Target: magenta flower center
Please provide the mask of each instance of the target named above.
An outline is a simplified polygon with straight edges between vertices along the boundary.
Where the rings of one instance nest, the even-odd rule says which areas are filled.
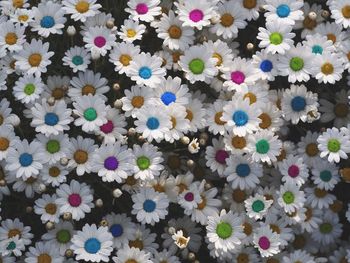
[[[76,193],[69,195],[68,200],[69,204],[73,207],[78,207],[81,203],[82,202],[81,197],[79,194],[74,194]]]
[[[106,39],[102,36],[97,36],[94,40],[95,47],[96,46],[99,48],[103,47],[103,45],[104,47],[106,43]]]
[[[148,7],[147,5],[143,3],[139,3],[136,7],[136,12],[140,15],[146,14],[148,11]]]
[[[288,170],[288,175],[293,178],[297,177],[299,174],[299,167],[295,165],[291,165]]]
[[[184,197],[186,201],[190,202],[194,200],[194,194],[191,192],[190,192],[186,193],[186,195]]]
[[[102,125],[100,128],[101,131],[106,134],[112,132],[114,128],[113,122],[109,120],[108,121],[108,122]]]
[[[235,71],[231,73],[231,80],[235,83],[239,85],[240,84],[244,82],[245,80],[245,76],[243,72],[239,71]]]
[[[224,150],[219,150],[216,152],[215,159],[216,161],[221,164],[225,164],[226,162],[226,158],[230,157],[229,156],[228,153]]]
[[[264,236],[260,237],[260,238],[258,242],[261,249],[266,250],[270,248],[270,243],[269,239],[265,236]]]
[[[196,9],[192,10],[189,14],[189,18],[194,22],[198,22],[202,20],[204,16],[203,12],[202,11],[198,9]]]

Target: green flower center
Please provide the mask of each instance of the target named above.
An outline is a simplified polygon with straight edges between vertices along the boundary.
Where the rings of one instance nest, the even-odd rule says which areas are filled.
[[[264,210],[265,206],[264,202],[260,200],[257,200],[253,202],[252,206],[252,210],[257,213],[259,213],[259,212]]]
[[[329,151],[335,153],[333,152],[337,152],[339,151],[341,147],[341,143],[336,139],[330,139],[328,142],[327,147]]]
[[[259,140],[256,144],[256,151],[260,154],[265,154],[269,151],[270,147],[269,142],[267,140],[263,139]]]
[[[304,66],[304,62],[302,58],[298,57],[293,57],[290,61],[290,68],[294,71],[300,71]]]
[[[292,192],[288,191],[284,193],[282,197],[284,202],[289,205],[290,204],[292,204],[294,202],[295,198],[294,194]]]
[[[282,43],[283,39],[283,37],[280,33],[276,32],[272,33],[269,37],[270,43],[274,45],[278,45]]]
[[[64,244],[69,242],[71,238],[71,235],[69,231],[64,229],[60,230],[56,233],[56,238],[59,243],[63,243]]]
[[[148,157],[144,156],[141,156],[137,158],[137,164],[140,170],[144,170],[149,168],[150,164],[150,159]]]
[[[233,231],[232,227],[229,223],[225,222],[222,222],[217,225],[216,230],[217,235],[222,239],[226,239],[230,237],[231,236]]]
[[[97,117],[97,113],[95,109],[93,108],[89,108],[85,110],[84,113],[84,118],[89,121],[94,121]]]
[[[205,65],[204,61],[200,59],[197,58],[192,60],[191,61],[189,64],[189,68],[192,73],[198,75],[196,74],[200,74],[204,71]]]
[[[330,233],[333,229],[333,226],[329,223],[322,223],[321,225],[320,223],[319,229],[321,233],[326,234]]]
[[[13,241],[11,241],[6,248],[8,250],[14,250],[16,247],[16,243]]]
[[[60,145],[59,141],[55,140],[49,140],[46,145],[46,150],[50,153],[52,154],[58,152],[60,149]]]
[[[24,88],[24,93],[27,95],[32,95],[35,91],[36,87],[35,89],[35,85],[31,84],[27,84]]]

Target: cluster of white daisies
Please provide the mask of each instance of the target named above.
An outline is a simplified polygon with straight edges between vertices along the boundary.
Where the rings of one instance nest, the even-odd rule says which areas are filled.
[[[345,193],[335,194],[336,184],[350,181],[350,167],[347,161],[350,151],[350,77],[350,0],[329,0],[319,4],[301,0],[131,0],[127,1],[115,0],[1,0],[0,7],[0,193],[2,220],[0,224],[0,262],[52,263],[73,262],[164,263],[194,262],[283,263],[350,262],[350,247],[348,232],[342,237],[344,226],[350,219],[350,206],[337,198]],[[41,234],[40,226],[21,220],[24,212],[45,225],[45,233]],[[23,213],[13,217],[13,198]],[[116,24],[116,13],[127,18]],[[29,206],[22,210],[23,197]],[[248,36],[253,42],[241,44]]]

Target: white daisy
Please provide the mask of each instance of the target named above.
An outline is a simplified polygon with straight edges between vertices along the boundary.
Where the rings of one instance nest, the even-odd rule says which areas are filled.
[[[55,202],[56,198],[57,198],[55,194],[51,196],[47,194],[43,194],[41,198],[35,200],[34,211],[37,214],[41,216],[42,217],[40,217],[43,223],[50,221],[51,222],[58,223],[59,221],[59,210],[57,205]]]
[[[331,0],[333,1],[329,1],[329,7],[332,14],[331,16],[335,21],[338,24],[343,24],[341,25],[345,28],[348,28],[350,25],[350,1],[348,0],[337,0],[339,1]]]
[[[122,25],[121,26],[119,33],[118,31],[117,33],[122,40],[127,43],[132,43],[136,40],[141,40],[146,30],[146,26],[144,24],[140,24],[138,21],[134,21],[130,19],[128,20],[124,20],[124,24]]]
[[[115,257],[113,257],[113,261],[116,263],[125,263],[129,261],[129,262],[142,263],[154,263],[151,259],[151,254],[137,248],[126,246],[122,247],[124,248],[118,250]]]
[[[127,117],[131,116],[136,119],[136,113],[144,106],[151,105],[153,101],[154,100],[150,100],[153,98],[153,90],[150,90],[143,86],[138,86],[134,85],[136,86],[131,86],[130,90],[126,89],[124,90],[125,96],[120,100],[123,102],[122,109],[125,113],[126,118]]]
[[[28,253],[27,251],[26,253],[25,262],[28,263],[44,261],[54,263],[62,263],[64,259],[64,257],[60,255],[58,250],[56,250],[53,244],[45,242],[37,242],[34,247],[29,247]]]
[[[298,156],[289,155],[286,159],[279,163],[278,168],[279,166],[279,170],[283,176],[282,178],[282,182],[291,182],[295,183],[299,187],[303,185],[307,181],[309,173],[307,167],[304,163],[302,158]]]
[[[120,74],[126,73],[130,68],[130,64],[133,59],[140,53],[140,48],[138,45],[136,46],[131,43],[126,43],[122,42],[120,43],[116,43],[111,52],[109,57],[109,61],[113,63],[115,66],[115,70]]]
[[[224,175],[224,171],[226,168],[229,155],[228,151],[225,150],[225,145],[222,138],[218,140],[214,138],[212,140],[212,146],[208,145],[206,148],[205,156],[206,160],[206,164],[214,173],[215,171],[220,175],[218,176],[222,176]]]
[[[72,69],[74,73],[78,72],[79,71],[85,71],[88,67],[88,66],[91,62],[91,56],[84,48],[77,46],[73,46],[65,52],[65,55],[62,60],[63,60],[63,65],[68,66]]]
[[[6,22],[1,24],[0,35],[0,45],[2,48],[6,48],[11,52],[16,52],[20,51],[23,47],[23,45],[26,41],[25,40],[25,36],[24,32],[25,28],[20,26],[19,24],[13,24],[12,22],[8,21]]]
[[[153,21],[155,17],[160,15],[161,13],[160,0],[131,0],[127,3],[128,7],[124,10],[129,13],[130,13],[130,17],[134,20],[138,20],[142,21],[149,22]]]
[[[257,228],[255,233],[254,234],[253,242],[255,247],[258,249],[262,257],[269,257],[273,255],[278,254],[280,251],[279,247],[280,243],[279,238],[279,234],[275,233],[271,230],[269,226],[262,226],[264,227]]]
[[[30,75],[25,76],[21,77],[15,82],[15,84],[13,88],[13,95],[15,96],[16,100],[20,100],[23,103],[27,104],[29,103],[33,103],[40,98],[40,96],[45,86],[42,82],[41,78]]]
[[[344,62],[340,57],[338,54],[332,53],[326,53],[320,56],[316,56],[313,61],[313,65],[311,69],[311,72],[316,79],[317,79],[319,83],[328,83],[333,84],[337,81],[338,81],[342,78],[342,74],[344,70],[343,63]]]
[[[273,200],[267,200],[264,196],[257,194],[255,195],[250,197],[244,201],[248,217],[253,218],[256,220],[264,218],[268,212],[269,209],[273,202]]]
[[[335,186],[340,180],[339,172],[338,172],[336,164],[332,164],[325,161],[321,161],[323,162],[319,162],[315,165],[311,171],[312,175],[312,179],[317,188],[324,189],[327,191],[332,190]]]
[[[68,151],[67,148],[68,148],[70,143],[69,139],[67,134],[60,133],[62,134],[54,135],[48,135],[47,137],[42,134],[37,134],[37,138],[38,140],[41,144],[41,151],[45,154],[46,158],[42,162],[48,163],[49,164],[53,164],[59,162],[62,158],[66,157]]]
[[[292,213],[299,209],[303,207],[305,202],[305,197],[304,192],[300,190],[296,184],[292,182],[287,182],[283,185],[281,185],[279,191],[277,191],[278,199],[278,204],[283,208],[286,213]]]
[[[135,234],[136,230],[135,225],[131,220],[126,214],[118,214],[113,213],[105,215],[105,218],[108,223],[109,228],[109,232],[112,234],[113,238],[113,247],[117,249],[120,249],[131,240],[132,240]]]
[[[61,8],[67,13],[65,14],[70,14],[72,19],[76,21],[80,20],[81,22],[85,22],[87,18],[92,17],[99,13],[99,9],[102,7],[101,5],[96,3],[98,1],[96,0],[63,0],[62,3],[63,7]]]
[[[294,25],[296,20],[301,20],[304,18],[303,15],[303,11],[299,10],[303,7],[304,3],[303,1],[285,0],[266,0],[266,5],[264,5],[264,7],[267,11],[265,15],[267,22],[278,23],[284,23],[290,25]]]
[[[8,156],[9,150],[14,148],[16,143],[19,139],[20,138],[15,135],[14,131],[7,126],[3,125],[4,126],[0,126],[0,161],[4,160],[5,159],[11,156]]]

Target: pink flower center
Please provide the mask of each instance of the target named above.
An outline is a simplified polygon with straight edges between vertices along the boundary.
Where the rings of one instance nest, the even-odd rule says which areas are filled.
[[[140,15],[146,14],[148,11],[148,6],[146,4],[142,3],[141,3],[137,5],[136,8],[136,12]]]
[[[101,47],[105,46],[106,43],[106,39],[102,36],[98,36],[94,39],[94,43],[97,47],[101,48]]]
[[[295,165],[291,165],[288,170],[288,175],[293,178],[297,177],[299,174],[299,167]]]
[[[109,120],[108,121],[108,122],[102,125],[100,128],[101,131],[106,134],[112,132],[114,128],[113,122]]]
[[[216,153],[215,158],[217,162],[221,164],[225,164],[226,162],[226,158],[228,158],[228,156],[229,156],[227,152],[223,150],[218,150]]]
[[[260,237],[260,238],[258,242],[261,249],[266,250],[270,248],[270,242],[268,238],[264,236]]]
[[[70,196],[69,194],[68,200],[69,204],[73,207],[78,207],[81,203],[81,196],[78,194],[71,194]]]
[[[204,16],[203,12],[202,11],[198,9],[196,9],[192,10],[189,14],[189,18],[194,22],[198,22],[202,20]]]
[[[240,84],[244,82],[245,80],[245,76],[243,72],[239,71],[235,71],[231,73],[231,80],[235,83],[239,85]]]
[[[184,197],[186,201],[190,202],[194,200],[194,196],[192,192],[190,192],[186,193],[186,195]]]

